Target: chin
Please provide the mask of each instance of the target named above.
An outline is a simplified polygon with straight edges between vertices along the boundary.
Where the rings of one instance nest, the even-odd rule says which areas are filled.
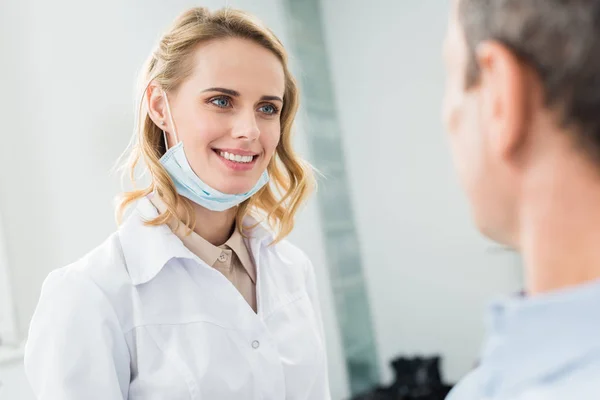
[[[476,225],[480,233],[484,236],[492,241],[501,245],[513,248],[515,244],[512,237],[509,233],[509,231],[506,226],[502,221],[495,221],[496,223],[492,222],[490,218],[485,219],[476,217]]]
[[[476,226],[478,230],[483,236],[492,241],[498,243],[502,243],[498,240],[498,236],[495,233],[494,229],[484,224],[480,223],[476,223]]]

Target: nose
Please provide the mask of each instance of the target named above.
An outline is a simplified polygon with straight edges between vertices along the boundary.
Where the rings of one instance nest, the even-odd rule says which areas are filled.
[[[254,111],[251,112],[247,112],[240,114],[237,122],[233,131],[234,138],[239,139],[250,141],[256,141],[260,135],[260,130],[258,126],[256,116]]]

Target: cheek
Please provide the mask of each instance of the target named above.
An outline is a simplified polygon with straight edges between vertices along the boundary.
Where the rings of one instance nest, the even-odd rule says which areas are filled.
[[[447,133],[451,135],[458,134],[461,127],[461,121],[465,106],[466,94],[463,89],[460,80],[456,79],[457,78],[451,75],[447,78],[446,82],[443,101],[442,116],[443,122]]]
[[[484,158],[483,138],[484,134],[480,122],[477,99],[475,96],[466,96],[461,96],[460,101],[455,101],[449,105],[446,116],[453,156],[458,172],[461,181],[468,191],[472,191],[477,184],[478,178],[483,172],[484,167],[482,164]]]
[[[462,135],[459,145],[460,149],[456,155],[460,157],[461,171],[461,180],[471,204],[474,215],[480,229],[487,224],[490,218],[490,214],[496,201],[497,182],[494,165],[491,160],[485,125],[481,119],[480,108],[478,104],[470,104],[468,111],[462,124]]]
[[[214,113],[198,113],[186,121],[185,129],[181,129],[183,139],[185,143],[186,147],[192,147],[198,151],[210,149],[210,144],[227,135],[229,127],[226,119],[222,118]]]
[[[444,98],[443,105],[443,121],[445,129],[449,137],[450,142],[453,155],[456,161],[461,161],[460,151],[462,146],[461,143],[464,139],[463,125],[464,115],[464,102],[462,97],[458,91],[452,88],[447,88]]]
[[[280,124],[273,122],[262,127],[260,139],[261,145],[267,155],[272,155],[277,147],[279,143],[281,137]]]

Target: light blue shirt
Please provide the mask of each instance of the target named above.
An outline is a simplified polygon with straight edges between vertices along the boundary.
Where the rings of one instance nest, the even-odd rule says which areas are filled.
[[[586,285],[529,298],[516,298],[496,303],[491,307],[488,323],[488,337],[484,346],[479,366],[453,389],[446,400],[585,400],[600,399],[600,282],[594,282]]]

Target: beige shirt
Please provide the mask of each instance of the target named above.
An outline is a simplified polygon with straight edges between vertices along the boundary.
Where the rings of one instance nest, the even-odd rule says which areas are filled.
[[[174,230],[175,224],[172,224],[171,228],[176,236],[181,240],[186,247],[207,264],[221,272],[236,288],[255,312],[257,311],[256,296],[256,269],[245,244],[243,237],[236,227],[231,237],[222,246],[216,246],[207,241],[195,232],[188,235],[186,226],[180,223],[178,228]],[[158,195],[154,194],[150,199],[159,212],[163,212],[166,209],[164,204]]]

